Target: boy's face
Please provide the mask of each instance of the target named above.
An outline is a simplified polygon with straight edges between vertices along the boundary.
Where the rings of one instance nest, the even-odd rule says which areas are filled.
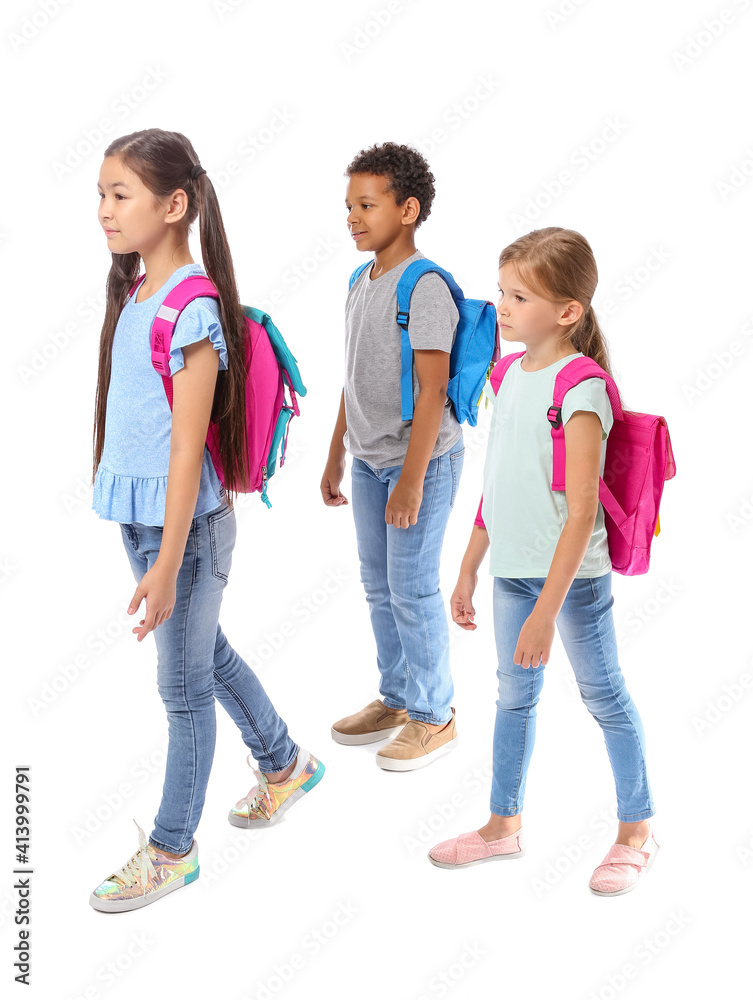
[[[420,210],[418,199],[411,197],[402,205],[397,205],[393,193],[388,190],[388,179],[383,175],[355,173],[350,177],[347,185],[345,203],[348,210],[347,223],[352,238],[360,251],[379,252],[388,246],[405,233],[407,227],[413,227]]]

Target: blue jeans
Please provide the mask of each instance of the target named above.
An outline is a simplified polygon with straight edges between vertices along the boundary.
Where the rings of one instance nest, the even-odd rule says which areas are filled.
[[[644,733],[640,717],[627,689],[618,661],[612,613],[611,572],[601,577],[574,579],[556,622],[557,627],[577,682],[583,702],[602,730],[615,781],[619,821],[638,822],[655,814],[646,768]],[[495,633],[498,656],[499,695],[494,735],[491,813],[503,816],[514,816],[522,811],[527,772],[534,746],[537,706],[546,668],[542,665],[526,669],[512,662],[519,634],[545,583],[545,578],[514,579],[495,577],[493,599]]]
[[[376,470],[359,458],[352,461],[352,502],[361,570],[361,580],[365,588],[376,645],[380,681],[379,692],[386,707],[407,709],[410,718],[433,724],[445,724],[451,720],[451,700],[454,692],[449,663],[449,637],[444,603],[439,587],[439,572],[442,543],[451,508],[453,507],[463,464],[464,449],[462,436],[448,451],[429,462],[424,480],[423,496],[416,523],[405,529],[385,524],[386,503],[403,470],[401,465]]]
[[[236,536],[235,512],[224,499],[221,506],[192,520],[176,586],[176,602],[171,616],[153,631],[158,653],[157,686],[167,711],[169,740],[163,794],[150,839],[153,846],[179,855],[190,849],[200,818],[214,753],[216,728],[215,698],[221,703],[240,730],[242,738],[263,772],[282,770],[295,760],[299,747],[290,739],[285,722],[278,715],[254,672],[229,644],[218,623],[222,594],[228,579]],[[157,559],[164,528],[132,523],[121,525],[124,543],[137,583]],[[125,708],[138,709],[138,699]]]

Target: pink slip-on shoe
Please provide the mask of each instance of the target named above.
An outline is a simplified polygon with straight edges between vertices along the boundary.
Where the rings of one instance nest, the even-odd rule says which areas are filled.
[[[488,842],[483,839],[476,830],[443,842],[432,848],[428,855],[429,861],[437,867],[451,869],[468,867],[497,859],[520,858],[526,853],[521,829],[513,834],[501,839]]]
[[[653,829],[650,829],[649,834],[640,849],[633,848],[626,845],[613,844],[600,865],[595,869],[589,883],[589,887],[592,893],[604,896],[613,896],[626,893],[634,888],[641,877],[650,867],[654,860],[660,846],[654,838]]]

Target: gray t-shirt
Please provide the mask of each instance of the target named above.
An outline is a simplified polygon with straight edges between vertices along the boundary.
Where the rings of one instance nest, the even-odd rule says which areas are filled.
[[[343,440],[347,451],[376,469],[402,465],[407,452],[412,421],[402,421],[400,387],[401,331],[396,319],[397,305],[396,291],[399,278],[407,266],[424,256],[418,249],[413,255],[373,281],[370,276],[371,268],[367,267],[354,283],[347,296],[345,312],[345,406],[347,430]],[[411,299],[409,327],[410,342],[414,350],[440,350],[451,353],[459,314],[445,281],[437,273],[427,273],[418,280]],[[450,449],[461,437],[462,431],[451,403],[447,398],[437,441],[430,457],[434,458]],[[414,403],[418,396],[419,385],[414,366],[413,377]]]

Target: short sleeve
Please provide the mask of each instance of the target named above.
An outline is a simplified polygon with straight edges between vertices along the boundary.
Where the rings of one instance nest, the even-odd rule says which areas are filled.
[[[430,272],[421,276],[412,293],[410,307],[409,332],[411,347],[415,350],[440,350],[450,353],[453,345],[459,314],[447,284],[439,274]]]
[[[170,372],[173,377],[185,364],[182,348],[209,337],[212,344],[219,353],[219,370],[224,370],[228,367],[226,343],[220,322],[219,303],[214,299],[203,296],[192,301],[182,310],[175,327],[171,341],[170,356]]]
[[[496,402],[496,394],[489,379],[487,379],[483,389],[483,394],[489,402],[490,402],[494,405]]]
[[[575,386],[567,392],[563,401],[562,412],[562,421],[564,426],[574,413],[580,410],[594,412],[598,415],[602,425],[602,440],[606,439],[613,424],[613,415],[611,405],[608,397],[605,380],[596,377],[587,379]]]
[[[483,500],[483,494],[482,496],[479,505],[476,517],[474,522],[474,526],[478,526],[483,528],[487,528],[486,527],[482,514]]]

